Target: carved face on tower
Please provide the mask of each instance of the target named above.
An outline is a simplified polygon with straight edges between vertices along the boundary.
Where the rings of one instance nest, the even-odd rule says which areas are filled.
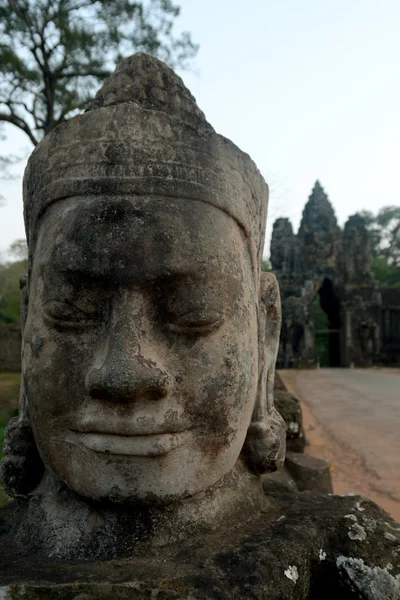
[[[68,122],[45,139],[32,156],[25,179],[26,218],[32,262],[29,283],[29,302],[23,342],[23,375],[26,397],[24,410],[47,473],[85,498],[123,502],[167,502],[193,495],[213,485],[232,469],[241,453],[253,471],[269,470],[282,458],[283,427],[267,390],[271,388],[279,325],[278,293],[271,278],[261,281],[259,272],[266,204],[266,186],[250,159],[211,128],[178,77],[162,63],[142,54],[124,61],[99,93],[89,112]]]

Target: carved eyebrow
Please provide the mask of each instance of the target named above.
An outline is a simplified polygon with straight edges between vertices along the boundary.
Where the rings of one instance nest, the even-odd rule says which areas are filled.
[[[170,269],[165,272],[160,272],[153,275],[146,274],[137,281],[126,280],[125,282],[116,280],[115,273],[111,272],[107,274],[98,274],[89,269],[87,271],[80,268],[66,267],[58,266],[55,261],[50,265],[42,265],[45,272],[49,267],[51,271],[51,275],[50,282],[45,276],[45,293],[47,294],[55,287],[53,278],[61,279],[74,288],[88,291],[91,289],[101,288],[109,290],[125,283],[128,287],[135,284],[157,288],[172,288],[181,285],[193,286],[200,285],[215,285],[221,289],[224,287],[230,287],[234,284],[237,284],[238,280],[233,273],[222,273],[214,269],[210,269],[206,272],[201,268],[187,270],[179,269],[175,271]]]
[[[213,282],[217,283],[223,280],[230,280],[238,278],[231,271],[227,272],[220,271],[211,265],[199,265],[183,268],[179,267],[175,269],[167,266],[162,270],[160,269],[153,275],[146,273],[144,279],[148,281],[168,279],[185,280],[192,280],[195,282]],[[79,279],[82,280],[92,280],[93,283],[105,281],[111,278],[115,272],[115,267],[111,270],[109,274],[96,273],[94,269],[89,266],[87,269],[82,269],[79,265],[75,266],[59,264],[56,256],[50,263],[41,265],[41,269],[47,270],[49,268],[57,274],[61,274],[62,276],[71,280]],[[67,259],[69,263],[71,259]]]
[[[81,289],[82,292],[101,287],[105,288],[109,287],[112,282],[110,278],[84,271],[80,269],[61,268],[54,263],[50,265],[41,265],[41,272],[44,276],[44,292],[47,294],[57,287],[54,282],[62,280],[62,281],[69,285],[74,289]]]
[[[196,284],[207,283],[220,283],[221,281],[237,279],[230,274],[222,273],[214,269],[211,269],[207,272],[200,270],[190,270],[186,271],[180,270],[170,272],[161,276],[161,279],[180,281],[187,283],[192,282]]]

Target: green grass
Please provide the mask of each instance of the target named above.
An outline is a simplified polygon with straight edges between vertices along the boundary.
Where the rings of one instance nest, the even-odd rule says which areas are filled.
[[[4,434],[5,428],[10,418],[18,413],[18,405],[20,382],[20,373],[0,373],[0,460],[2,456],[2,450],[4,439]],[[0,507],[7,502],[8,498],[0,484]]]
[[[4,439],[4,429],[9,419],[13,416],[17,414],[18,409],[18,405],[20,382],[20,373],[0,373],[0,448],[0,458],[1,456],[1,451]]]

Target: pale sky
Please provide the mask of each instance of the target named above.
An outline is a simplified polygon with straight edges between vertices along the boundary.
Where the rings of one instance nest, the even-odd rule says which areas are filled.
[[[397,187],[400,153],[400,0],[246,0],[176,0],[183,8],[178,27],[191,31],[194,40],[201,45],[195,63],[195,73],[180,73],[213,127],[251,155],[271,187],[271,197],[268,226],[270,232],[273,220],[280,216],[290,217],[297,231],[304,205],[317,177],[326,190],[342,226],[349,215],[364,209],[375,211],[386,204],[400,204],[400,194]],[[24,236],[22,214],[21,181],[12,183],[0,182],[0,191],[8,201],[0,211],[0,252],[14,240]],[[10,126],[8,141],[0,143],[0,153],[12,153],[23,147],[30,149],[23,136]]]

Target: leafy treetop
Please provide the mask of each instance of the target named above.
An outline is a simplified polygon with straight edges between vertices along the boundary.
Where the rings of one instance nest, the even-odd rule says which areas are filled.
[[[380,284],[389,285],[400,286],[400,206],[385,206],[375,215],[369,211],[363,211],[359,214],[364,218],[367,228],[371,234],[373,248],[374,260],[372,268],[375,278]]]
[[[96,87],[112,70],[119,59],[136,51],[143,51],[157,56],[174,67],[187,68],[198,49],[187,32],[175,38],[172,31],[175,19],[180,15],[180,8],[170,0],[146,0],[138,2],[130,0],[0,0],[0,121],[16,126],[27,135],[34,146],[57,125],[85,108]]]
[[[6,262],[0,261],[0,322],[11,323],[20,321],[20,295],[19,282],[20,278],[26,274],[28,269],[28,256],[26,240],[16,240],[10,247],[8,251],[8,256],[12,259]]]

